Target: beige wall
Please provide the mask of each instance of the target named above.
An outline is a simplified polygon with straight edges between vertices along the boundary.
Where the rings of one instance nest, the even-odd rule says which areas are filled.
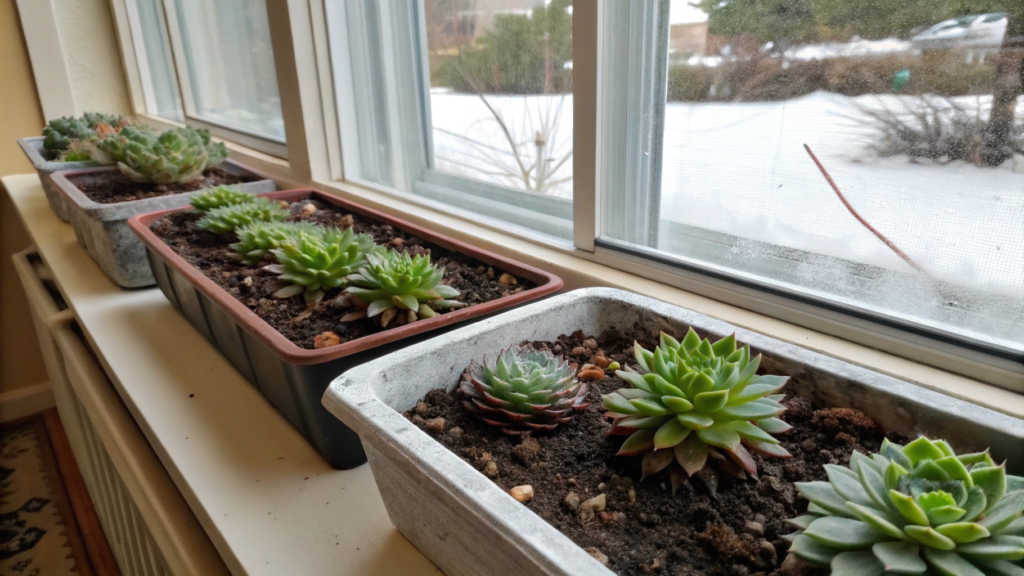
[[[108,0],[51,0],[74,100],[76,115],[96,111],[108,113],[131,114],[131,107],[110,4]]]
[[[11,263],[11,255],[29,246],[30,242],[5,192],[0,192],[0,393],[42,382],[47,379],[24,295]],[[44,123],[14,0],[0,0],[0,151],[0,175],[32,172],[32,167],[15,143],[16,138],[39,134]]]

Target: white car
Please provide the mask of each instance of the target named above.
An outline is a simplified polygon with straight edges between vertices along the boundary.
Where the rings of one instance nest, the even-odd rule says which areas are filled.
[[[1002,45],[1008,23],[1008,17],[1006,13],[990,13],[981,15],[963,16],[942,22],[912,37],[911,41],[914,47],[921,49],[958,48],[997,48]]]

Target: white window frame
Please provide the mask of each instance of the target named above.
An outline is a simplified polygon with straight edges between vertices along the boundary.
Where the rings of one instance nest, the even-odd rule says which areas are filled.
[[[186,126],[209,130],[212,136],[240,144],[278,158],[288,159],[288,147],[284,139],[270,136],[204,119],[198,115],[185,56],[185,51],[177,14],[172,0],[160,0],[169,38],[172,67],[178,84],[184,122],[158,116],[151,111],[156,109],[137,7],[135,0],[112,0],[118,32],[118,37],[129,79],[129,87],[135,115],[145,116],[150,123],[168,127]]]
[[[403,156],[418,161],[422,175],[393,188],[346,176],[360,160],[358,153],[372,135],[347,136],[338,128],[355,114],[350,65],[344,58],[332,59],[326,14],[338,4],[368,0],[266,0],[288,139],[286,163],[273,160],[239,133],[222,133],[234,155],[262,167],[289,185],[310,185],[344,194],[379,193],[416,208],[407,215],[418,218],[421,210],[434,211],[560,252],[904,358],[1024,393],[1024,359],[1011,350],[999,351],[952,334],[939,334],[913,324],[798,293],[726,270],[652,250],[650,223],[658,221],[656,212],[640,211],[630,214],[632,245],[609,240],[604,232],[611,232],[602,216],[606,210],[629,210],[634,206],[651,206],[659,172],[644,152],[658,147],[659,130],[624,134],[639,106],[664,105],[664,93],[655,74],[645,76],[656,63],[642,61],[651,54],[651,15],[666,8],[667,0],[575,0],[573,9],[574,173],[571,241],[556,239],[517,224],[514,217],[501,219],[485,215],[504,204],[493,199],[504,191],[488,185],[465,186],[465,180],[429,171],[429,141]],[[126,0],[112,0],[134,103],[140,111],[141,86],[124,7]],[[602,91],[606,74],[630,73],[629,92]],[[411,110],[394,91],[383,104],[393,118]],[[527,215],[568,215],[568,206],[552,207],[538,201]],[[606,190],[627,190],[626,202],[606,208]],[[408,7],[409,0],[380,0],[376,5],[393,11]],[[606,47],[624,43],[631,48],[608,57]],[[396,178],[410,174],[406,169],[392,171]],[[620,25],[625,19],[634,22],[629,28]],[[618,158],[616,165],[601,158]],[[397,191],[400,186],[416,193]]]

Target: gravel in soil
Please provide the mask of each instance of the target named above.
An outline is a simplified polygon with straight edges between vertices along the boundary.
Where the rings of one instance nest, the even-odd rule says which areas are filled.
[[[189,182],[166,185],[135,182],[119,171],[114,170],[97,175],[96,173],[76,176],[69,178],[87,197],[96,202],[105,204],[131,201],[195,191],[217,186],[238,184],[258,180],[255,176],[233,174],[221,168],[210,168],[204,172],[203,177]]]
[[[466,397],[456,386],[452,392],[433,390],[405,416],[506,491],[528,484],[535,495],[524,504],[586,550],[619,575],[724,576],[824,573],[805,565],[782,567],[789,545],[780,537],[794,530],[783,522],[806,511],[807,502],[798,495],[793,482],[827,480],[823,464],[847,465],[852,451],[876,452],[885,434],[866,414],[849,408],[816,408],[807,399],[789,394],[783,403],[788,408],[782,417],[795,428],[777,437],[793,457],[785,459],[753,454],[758,463],[759,480],[739,480],[717,470],[717,498],[711,496],[705,484],[696,478],[685,481],[673,496],[667,469],[641,482],[640,457],[614,456],[625,436],[606,437],[610,421],[602,416],[601,395],[629,385],[609,372],[603,379],[589,383],[589,406],[576,414],[572,422],[548,433],[512,437],[476,418],[461,406]],[[597,350],[584,346],[589,337],[580,331],[552,342],[533,342],[535,348],[546,348],[581,366],[593,362],[598,351],[622,365],[637,367],[631,351],[634,339],[651,350],[658,342],[648,331],[636,326],[631,334],[602,334],[596,338]],[[582,503],[604,494],[605,510],[588,512]]]
[[[281,287],[275,275],[262,269],[269,261],[253,266],[246,265],[235,258],[229,245],[238,239],[232,234],[221,236],[195,228],[201,214],[191,210],[173,213],[153,223],[151,229],[177,253],[266,321],[288,339],[302,348],[313,349],[315,336],[330,330],[338,335],[342,343],[386,330],[379,325],[379,318],[340,323],[341,316],[359,309],[352,307],[335,308],[331,303],[342,290],[329,290],[321,302],[307,306],[302,296],[277,300],[269,295]],[[346,213],[330,204],[315,199],[297,201],[289,204],[289,221],[304,221],[342,228],[353,227],[355,232],[370,234],[376,243],[415,256],[420,254],[429,255],[433,263],[445,267],[444,283],[460,291],[459,301],[470,307],[527,290],[536,286],[528,280],[514,277],[515,284],[504,284],[500,281],[506,272],[470,257],[427,242],[394,227],[354,213]],[[317,209],[312,214],[304,207],[311,204]]]

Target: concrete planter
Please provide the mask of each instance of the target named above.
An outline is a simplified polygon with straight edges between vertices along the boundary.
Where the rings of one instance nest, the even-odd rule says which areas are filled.
[[[160,210],[188,206],[191,195],[203,190],[119,203],[99,203],[88,198],[69,178],[92,179],[116,170],[116,166],[58,172],[52,175],[53,181],[65,202],[79,243],[84,246],[106,275],[121,287],[130,288],[149,286],[155,283],[144,245],[128,226],[128,219],[132,216]],[[255,194],[276,191],[276,185],[271,179],[261,179],[229,187]],[[261,176],[244,166],[227,159],[220,167],[230,173],[257,177]]]
[[[99,163],[93,161],[63,162],[49,161],[44,158],[45,150],[43,146],[45,138],[41,136],[39,137],[23,138],[18,140],[19,146],[34,166],[39,176],[43,190],[51,207],[59,218],[65,222],[70,222],[70,215],[66,199],[55,186],[52,179],[52,174],[59,171],[75,170],[98,167]]]
[[[1020,473],[1024,461],[1024,421],[1008,416],[899,380],[674,306],[618,290],[595,288],[575,291],[515,310],[401,351],[346,372],[331,384],[324,396],[323,405],[361,436],[377,484],[391,519],[398,529],[448,576],[607,575],[612,574],[569,539],[401,415],[433,388],[453,389],[470,361],[525,340],[552,340],[581,328],[588,334],[628,330],[637,325],[681,335],[689,325],[719,338],[735,332],[738,340],[765,354],[762,366],[772,373],[792,375],[795,391],[823,406],[853,407],[872,415],[885,429],[913,437],[921,433],[946,438],[959,450],[974,450],[990,447],[998,460],[1010,457],[1010,472]]]
[[[336,469],[348,469],[364,464],[366,458],[358,436],[323,407],[321,399],[327,386],[340,374],[364,363],[415,343],[440,336],[458,326],[552,294],[563,287],[561,279],[538,269],[494,254],[316,190],[300,189],[263,195],[269,198],[290,201],[314,198],[405,231],[425,241],[469,256],[534,283],[535,287],[519,293],[376,333],[325,349],[311,350],[299,347],[176,253],[150,229],[151,224],[175,210],[169,210],[133,217],[128,224],[145,244],[157,283],[169,300],[225,356],[310,443]]]

